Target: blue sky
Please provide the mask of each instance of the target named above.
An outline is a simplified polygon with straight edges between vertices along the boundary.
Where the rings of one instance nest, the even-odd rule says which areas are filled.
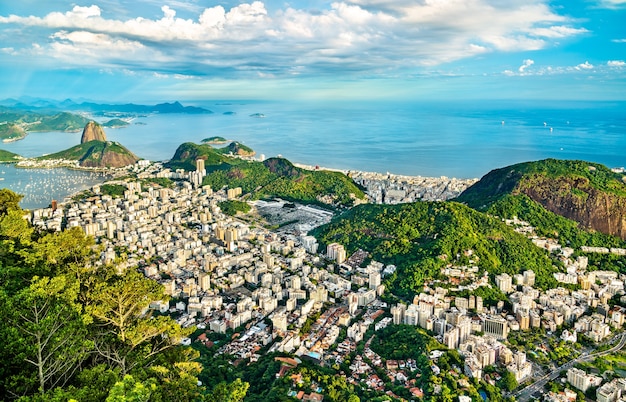
[[[330,2],[318,0],[285,1],[151,0],[77,0],[73,2],[53,0],[1,1],[0,7],[0,98],[28,96],[58,99],[81,98],[112,102],[220,99],[542,99],[626,99],[626,0],[347,0]]]

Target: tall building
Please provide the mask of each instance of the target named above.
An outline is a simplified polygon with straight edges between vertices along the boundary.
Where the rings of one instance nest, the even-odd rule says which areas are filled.
[[[401,303],[397,305],[392,307],[391,308],[391,312],[393,319],[393,324],[398,325],[398,324],[402,324],[404,320],[404,314],[406,310],[406,305],[405,305]]]
[[[205,273],[199,273],[198,276],[198,284],[200,287],[202,291],[206,291],[210,290],[211,283],[210,276],[209,274]]]
[[[328,258],[337,262],[337,264],[340,264],[344,262],[346,258],[346,252],[344,246],[337,243],[332,243],[327,246],[327,254]]]
[[[524,309],[519,309],[516,314],[516,318],[519,324],[520,328],[520,330],[526,330],[530,328],[530,316],[528,312]]]
[[[523,272],[523,276],[524,280],[523,279],[523,284],[529,286],[534,286],[536,277],[535,272],[531,270],[527,270]]]
[[[205,161],[204,159],[197,159],[196,162],[196,171],[201,174],[202,177],[206,176]]]
[[[381,283],[381,276],[380,272],[376,271],[371,271],[369,274],[369,288],[372,289],[376,289]]]
[[[502,274],[496,276],[495,279],[496,286],[503,292],[506,293],[510,293],[512,290],[512,277],[506,273],[502,273]]]
[[[508,334],[508,325],[507,321],[503,318],[498,316],[491,316],[487,317],[483,320],[482,331],[486,334],[495,336],[497,338],[507,338]]]
[[[567,372],[567,381],[573,386],[581,391],[585,392],[591,387],[600,385],[602,381],[601,377],[595,375],[591,375],[580,369],[576,368],[570,368]]]

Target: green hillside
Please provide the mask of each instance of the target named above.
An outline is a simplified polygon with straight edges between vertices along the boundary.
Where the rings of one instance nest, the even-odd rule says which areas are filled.
[[[19,160],[20,156],[14,153],[4,150],[0,150],[0,162],[15,162]]]
[[[234,141],[228,145],[220,148],[216,148],[217,153],[218,152],[226,155],[230,154],[242,156],[255,156],[255,151],[251,148],[238,142]]]
[[[82,131],[84,127],[90,120],[82,116],[66,112],[62,112],[51,116],[41,116],[39,121],[29,126],[27,131],[34,132],[62,131],[65,132],[75,132]]]
[[[546,252],[536,247],[525,237],[515,232],[498,218],[479,212],[455,202],[418,202],[409,204],[389,205],[360,205],[334,218],[330,224],[319,227],[312,232],[324,247],[335,241],[345,246],[349,255],[360,248],[370,253],[373,259],[389,264],[394,264],[399,268],[390,281],[393,290],[400,294],[409,291],[419,291],[425,282],[440,275],[440,269],[448,264],[463,265],[473,263],[492,274],[505,272],[513,274],[529,269],[537,273],[537,285],[543,289],[555,284],[552,274],[555,270]],[[464,255],[467,250],[474,251],[471,257]]]
[[[75,132],[81,131],[89,119],[79,115],[65,112],[53,114],[47,114],[31,112],[8,108],[0,108],[0,121],[21,126],[27,132],[47,132],[52,131]]]
[[[576,160],[547,159],[543,160],[517,164],[491,171],[479,181],[462,193],[456,200],[465,203],[474,208],[485,209],[496,200],[508,194],[519,193],[521,189],[530,187],[545,179],[557,180],[563,178],[575,179],[583,182],[592,188],[620,196],[626,196],[626,187],[623,174],[615,173],[603,165],[595,163]]]
[[[625,175],[614,172],[600,164],[581,161],[548,159],[540,161],[522,163],[491,171],[478,182],[462,193],[456,200],[477,209],[507,217],[517,216],[537,226],[542,232],[560,228],[561,235],[568,233],[566,240],[579,245],[583,238],[591,236],[580,233],[575,236],[567,227],[575,227],[579,230],[603,233],[626,240],[626,227],[623,223],[626,218],[626,190]],[[610,244],[616,241],[596,235],[590,243],[599,243]],[[559,221],[552,215],[558,215],[574,222],[555,226],[550,226]]]
[[[20,126],[16,124],[9,123],[0,124],[0,139],[4,142],[14,141],[19,140],[25,137],[26,133],[24,129]]]
[[[209,137],[202,140],[201,143],[206,144],[223,144],[229,141],[225,138],[220,136],[212,136],[214,137]]]
[[[172,169],[183,169],[188,171],[192,171],[196,169],[196,159],[204,159],[207,171],[223,168],[227,169],[233,164],[240,163],[240,161],[233,158],[226,157],[216,151],[212,146],[205,144],[197,144],[189,142],[180,145],[175,152],[173,158],[165,165]]]
[[[127,125],[131,124],[124,120],[120,119],[112,119],[108,121],[103,123],[102,124],[103,127],[114,128],[119,128],[129,126]]]
[[[353,201],[351,197],[364,198],[364,193],[351,179],[339,172],[319,171],[310,171],[298,168],[285,159],[277,158],[271,158],[263,162],[249,161],[226,156],[220,150],[204,144],[183,143],[177,150],[173,158],[168,162],[167,166],[173,169],[181,168],[188,170],[196,170],[196,159],[204,159],[207,173],[203,183],[217,189],[224,187],[239,187],[253,198],[279,197],[284,199],[309,203],[351,205]]]
[[[117,142],[93,140],[70,148],[69,149],[37,158],[41,160],[60,159],[75,160],[79,161],[81,166],[90,167],[120,167],[135,163],[138,159],[134,154]]]

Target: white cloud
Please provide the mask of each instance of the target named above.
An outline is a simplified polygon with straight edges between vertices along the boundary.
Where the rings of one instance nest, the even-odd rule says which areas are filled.
[[[534,60],[530,59],[525,59],[527,60],[524,60],[522,65],[518,68],[518,70],[520,73],[524,73],[526,69],[534,64]]]
[[[607,66],[611,67],[615,67],[619,68],[626,67],[626,62],[622,60],[612,60],[607,62]]]
[[[584,28],[575,28],[564,26],[553,26],[548,28],[537,28],[532,30],[532,33],[538,36],[546,38],[562,38],[590,32]]]
[[[599,4],[601,7],[612,8],[618,8],[622,6],[626,5],[626,0],[599,0]]]
[[[139,17],[128,19],[107,18],[99,6],[75,6],[68,12],[53,12],[43,16],[0,16],[0,30],[3,24],[41,28],[21,30],[28,35],[33,35],[31,42],[47,45],[53,56],[72,62],[72,56],[84,54],[101,68],[117,64],[125,51],[122,68],[152,69],[157,61],[163,64],[157,69],[159,73],[194,75],[210,74],[213,69],[245,72],[254,71],[268,77],[288,74],[339,70],[387,74],[402,68],[436,65],[492,52],[526,51],[543,49],[554,40],[583,34],[589,32],[565,16],[557,14],[542,0],[529,0],[525,2],[480,0],[347,0],[335,2],[316,11],[288,7],[270,13],[262,1],[243,3],[228,9],[218,5],[196,11],[196,18],[180,18],[176,11],[177,1],[161,7],[162,18]],[[523,74],[528,66],[522,66],[518,71]],[[4,43],[5,47],[17,47],[12,43]],[[37,36],[46,30],[46,36]]]
[[[587,61],[585,61],[585,63],[580,64],[575,67],[575,69],[580,70],[589,70],[594,68],[594,66]]]
[[[617,43],[626,43],[626,39],[613,39],[612,42]]]

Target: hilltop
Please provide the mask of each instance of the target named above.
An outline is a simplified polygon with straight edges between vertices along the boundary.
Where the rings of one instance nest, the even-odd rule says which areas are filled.
[[[3,163],[12,162],[16,162],[20,159],[20,155],[4,150],[0,150],[0,162],[5,162]]]
[[[4,142],[10,142],[19,140],[25,138],[26,134],[25,130],[20,126],[16,124],[8,123],[0,124],[0,139]]]
[[[209,137],[202,140],[201,143],[204,144],[225,144],[229,142],[226,138],[219,136],[212,136],[214,137]]]
[[[63,151],[37,158],[41,160],[58,159],[75,160],[79,161],[80,166],[87,167],[121,167],[134,164],[140,159],[126,148],[117,142],[107,141],[105,133],[102,127],[96,122],[90,121],[85,125],[81,139],[81,144],[75,146]]]
[[[529,214],[530,202],[537,204],[547,211],[576,222],[583,228],[626,239],[626,190],[625,175],[614,172],[600,164],[581,161],[548,159],[539,161],[522,163],[491,171],[459,196],[457,200],[477,209],[507,215],[518,213],[521,219],[526,219]]]
[[[554,284],[552,273],[554,269],[546,252],[533,245],[531,241],[508,226],[499,219],[455,202],[416,202],[407,204],[387,205],[369,204],[359,205],[334,218],[330,223],[315,229],[312,233],[324,247],[331,243],[337,242],[343,245],[349,255],[360,249],[367,251],[374,260],[396,265],[398,269],[390,282],[393,293],[404,294],[419,292],[426,281],[440,277],[440,270],[449,264],[458,265],[475,265],[492,275],[505,272],[511,275],[530,268],[537,274],[537,286],[546,288]]]
[[[207,172],[203,184],[207,184],[214,188],[231,187],[239,187],[253,198],[279,197],[289,200],[330,205],[351,205],[354,198],[364,198],[364,193],[351,179],[339,172],[321,171],[310,171],[296,167],[286,159],[280,158],[270,158],[263,162],[245,160],[226,155],[238,149],[238,153],[245,152],[254,154],[253,150],[235,142],[235,146],[217,149],[205,144],[184,143],[177,149],[173,158],[168,162],[167,166],[174,169],[196,170],[196,159],[204,159]]]

